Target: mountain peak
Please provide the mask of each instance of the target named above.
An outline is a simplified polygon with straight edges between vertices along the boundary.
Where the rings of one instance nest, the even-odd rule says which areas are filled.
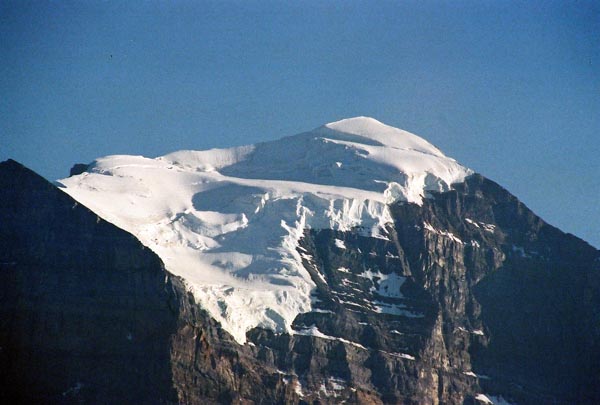
[[[331,229],[337,231],[355,231],[364,236],[388,240],[387,229],[392,221],[389,204],[400,200],[420,204],[430,191],[448,191],[472,172],[441,152],[422,138],[367,117],[357,117],[328,124],[312,131],[278,140],[242,147],[201,151],[180,151],[154,159],[137,156],[110,156],[98,159],[83,173],[61,180],[66,192],[105,219],[132,233],[162,258],[169,271],[185,279],[198,302],[240,342],[245,342],[247,331],[257,326],[280,332],[291,332],[291,325],[298,313],[309,312],[313,306],[311,292],[315,286],[299,252],[299,243],[306,229]]]
[[[321,128],[342,133],[354,135],[376,142],[379,146],[387,146],[399,149],[409,149],[437,156],[445,156],[441,151],[426,140],[416,135],[409,132],[383,123],[373,118],[364,116],[358,116],[337,121],[326,124]]]
[[[365,116],[358,116],[343,119],[325,124],[326,127],[343,132],[354,133],[357,131],[364,131],[375,132],[380,130],[383,128],[389,128],[389,126],[381,122],[374,118]]]
[[[365,116],[358,116],[346,118],[326,124],[325,125],[329,127],[344,125],[363,125],[384,126],[388,126],[377,119],[371,117]]]

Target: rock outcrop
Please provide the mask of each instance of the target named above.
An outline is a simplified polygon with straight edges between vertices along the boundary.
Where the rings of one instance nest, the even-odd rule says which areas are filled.
[[[70,170],[70,171],[69,175],[72,176],[78,175],[84,173],[87,169],[88,171],[89,164],[77,163],[75,164],[74,164]]]
[[[518,403],[597,403],[600,398],[600,364],[598,360],[600,277],[600,252],[586,243],[547,224],[500,186],[478,175],[473,175],[452,191],[433,195],[420,206],[406,203],[393,205],[394,226],[389,228],[389,240],[360,237],[358,233],[344,233],[327,230],[306,232],[303,245],[307,265],[318,287],[319,312],[300,315],[294,323],[299,334],[311,329],[328,338],[324,346],[301,337],[273,339],[257,333],[253,341],[267,348],[279,369],[295,373],[306,392],[304,400],[337,403],[344,399],[354,402],[397,403],[476,403],[483,396]],[[337,387],[352,387],[350,391],[332,389],[331,378]],[[359,399],[354,392],[364,393]]]

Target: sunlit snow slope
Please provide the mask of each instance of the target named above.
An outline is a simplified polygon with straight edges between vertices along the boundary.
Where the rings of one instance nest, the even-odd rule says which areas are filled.
[[[306,228],[359,229],[367,235],[386,238],[385,224],[391,221],[387,204],[399,200],[420,204],[427,190],[447,191],[452,183],[460,182],[471,172],[418,136],[383,124],[371,118],[357,117],[328,124],[315,130],[276,141],[241,147],[203,151],[181,151],[153,159],[137,156],[110,156],[98,159],[83,174],[60,180],[66,192],[105,219],[134,234],[161,257],[169,271],[184,278],[200,304],[240,342],[245,342],[245,332],[257,325],[286,333],[297,314],[311,310],[311,291],[314,286],[297,250],[298,242]]]

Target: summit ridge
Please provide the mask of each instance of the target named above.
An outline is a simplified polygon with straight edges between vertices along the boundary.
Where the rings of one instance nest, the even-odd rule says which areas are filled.
[[[409,132],[385,124],[371,117],[360,116],[358,117],[348,118],[326,124],[323,127],[339,132],[357,135],[377,142],[384,146],[388,146],[403,149],[412,149],[438,156],[445,156],[442,152],[423,138]]]

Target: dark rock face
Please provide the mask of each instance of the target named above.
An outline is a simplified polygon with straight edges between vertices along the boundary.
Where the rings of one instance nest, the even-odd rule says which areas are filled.
[[[445,242],[439,236],[430,235],[422,238],[427,254],[421,259],[412,254],[412,269],[423,269],[421,273],[414,272],[427,288],[440,296],[441,311],[447,332],[456,327],[483,331],[483,335],[471,335],[466,346],[474,373],[490,377],[478,380],[485,392],[511,398],[518,403],[596,403],[600,397],[597,386],[600,376],[597,347],[592,342],[598,342],[598,307],[600,272],[599,251],[573,236],[565,234],[545,223],[505,190],[480,176],[473,176],[453,191],[439,195],[419,208],[407,205],[395,207],[396,228],[405,251],[419,252],[417,228],[398,224],[410,218],[420,218],[441,230],[451,232],[463,241],[462,245],[453,240]],[[460,342],[446,338],[446,347],[451,348]]]
[[[148,403],[160,398],[166,401],[176,401],[177,397],[171,383],[169,341],[177,319],[177,312],[171,308],[168,285],[160,260],[131,235],[104,221],[43,179],[14,161],[0,163],[0,362],[1,366],[0,395],[3,403]]]
[[[69,176],[73,176],[78,175],[83,173],[88,169],[89,165],[88,164],[78,163],[77,163],[73,165],[74,166],[70,169],[70,173]]]
[[[385,240],[361,236],[361,231],[307,230],[299,250],[315,283],[316,311],[296,317],[293,336],[256,328],[248,333],[249,344],[240,345],[197,305],[182,281],[166,272],[158,258],[127,233],[107,223],[38,176],[13,161],[0,163],[0,365],[0,400],[12,403],[188,403],[336,404],[340,403],[475,404],[480,393],[519,403],[600,403],[600,252],[584,242],[544,223],[507,191],[476,174],[452,191],[434,195],[421,206],[399,203],[391,207],[395,221]]]

